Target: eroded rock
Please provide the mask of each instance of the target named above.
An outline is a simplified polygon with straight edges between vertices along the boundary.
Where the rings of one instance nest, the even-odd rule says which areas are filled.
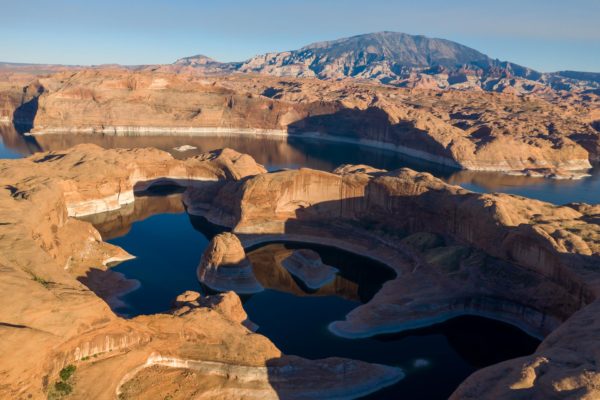
[[[234,291],[241,294],[250,294],[259,292],[264,289],[256,279],[253,272],[252,267],[239,240],[236,235],[227,232],[216,235],[210,242],[205,250],[197,270],[197,276],[199,281],[210,288],[216,291]]]

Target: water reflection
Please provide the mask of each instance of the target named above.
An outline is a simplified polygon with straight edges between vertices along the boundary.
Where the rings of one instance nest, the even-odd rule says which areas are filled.
[[[290,243],[272,243],[247,252],[248,257],[252,265],[254,274],[261,285],[265,288],[300,296],[336,296],[356,302],[367,302],[379,291],[383,282],[395,278],[395,273],[386,266],[369,259],[364,258],[335,249],[312,244]],[[315,290],[310,289],[290,273],[281,263],[297,249],[309,249],[317,252],[324,264],[334,266],[339,271],[333,281]]]
[[[79,218],[93,224],[105,241],[124,236],[129,232],[133,223],[144,220],[152,216],[160,214],[177,214],[185,212],[181,193],[174,193],[166,195],[154,195],[147,193],[146,195],[136,196],[135,202],[125,205],[118,210],[86,216]]]
[[[41,150],[37,142],[34,138],[24,136],[18,132],[12,124],[0,124],[0,159],[12,158],[18,158],[29,155]]]
[[[270,170],[305,167],[330,171],[342,164],[365,164],[389,170],[405,167],[428,172],[453,184],[462,186],[470,190],[481,192],[502,192],[520,195],[560,204],[575,202],[600,203],[600,175],[598,168],[594,169],[592,176],[581,180],[556,180],[509,175],[491,172],[460,171],[406,156],[390,151],[347,144],[297,138],[264,138],[245,136],[229,136],[225,135],[205,137],[183,136],[133,136],[56,134],[31,137],[26,137],[18,133],[11,125],[0,126],[0,133],[4,145],[0,147],[0,158],[14,158],[20,155],[25,156],[37,151],[58,151],[83,143],[92,143],[107,148],[154,147],[170,152],[175,158],[184,158],[200,154],[207,151],[225,147],[229,147],[243,153],[248,153]],[[182,153],[173,149],[185,145],[192,146],[196,148]]]
[[[284,352],[314,359],[334,356],[399,366],[407,373],[406,379],[367,398],[372,399],[406,398],[417,399],[446,399],[462,380],[478,368],[509,358],[532,353],[539,342],[513,326],[482,318],[464,317],[424,329],[392,335],[360,339],[345,339],[332,335],[326,327],[333,321],[341,320],[354,308],[372,298],[384,282],[394,277],[394,273],[386,267],[371,260],[344,251],[323,246],[293,243],[272,243],[247,250],[255,273],[266,290],[244,299],[244,308],[252,321],[260,326],[258,332],[266,336]],[[119,298],[115,311],[128,316],[168,311],[175,297],[186,290],[203,291],[194,273],[210,237],[223,230],[200,218],[188,216],[181,207],[181,193],[172,193],[165,196],[137,196],[134,205],[123,211],[96,216],[91,219],[109,242],[119,246],[138,257],[112,268],[126,279],[139,282],[139,287]],[[335,281],[315,291],[307,290],[280,265],[286,254],[298,248],[309,248],[318,253],[324,263],[339,269],[339,274]]]

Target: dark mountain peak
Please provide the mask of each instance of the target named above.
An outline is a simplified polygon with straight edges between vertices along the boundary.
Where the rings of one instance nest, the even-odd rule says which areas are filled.
[[[383,31],[313,43],[296,50],[262,54],[240,63],[219,63],[203,55],[184,58],[175,62],[180,66],[204,69],[205,73],[220,74],[235,72],[265,74],[279,76],[308,77],[337,80],[351,78],[366,80],[403,87],[412,87],[465,90],[470,89],[519,93],[528,93],[547,90],[597,90],[600,85],[598,74],[564,71],[552,74],[543,74],[530,68],[492,58],[472,48],[449,40],[399,32]]]
[[[384,59],[390,62],[401,66],[425,68],[440,65],[451,67],[472,63],[490,62],[490,58],[476,50],[449,40],[428,37],[421,35],[414,35],[398,32],[384,31],[354,36],[331,41],[317,42],[304,47],[297,52],[313,51],[322,54],[326,53],[331,58],[335,58],[349,54],[369,54],[378,59]]]

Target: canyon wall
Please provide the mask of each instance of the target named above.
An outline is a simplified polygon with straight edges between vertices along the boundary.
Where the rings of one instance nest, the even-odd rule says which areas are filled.
[[[599,206],[582,204],[560,206],[506,194],[479,194],[446,184],[430,175],[405,169],[387,172],[360,166],[345,166],[334,173],[305,169],[284,171],[254,176],[243,181],[226,184],[214,199],[202,198],[197,189],[190,189],[184,196],[189,211],[201,214],[215,223],[231,227],[248,245],[276,240],[295,240],[325,244],[347,249],[385,262],[397,272],[398,277],[386,283],[372,300],[349,313],[345,320],[332,323],[329,330],[344,337],[363,337],[421,327],[463,314],[481,315],[506,321],[541,337],[550,334],[533,356],[509,361],[483,370],[466,381],[454,398],[514,398],[516,388],[526,388],[525,395],[558,398],[571,389],[597,397],[598,373],[590,372],[599,360],[595,352],[596,318],[593,314],[600,290],[600,243]],[[431,234],[441,237],[441,244],[427,244]],[[578,338],[576,347],[569,346],[571,338]],[[589,329],[579,322],[588,318]],[[549,370],[553,375],[537,379]]]
[[[314,361],[285,356],[265,337],[255,334],[246,327],[245,316],[239,297],[230,293],[196,302],[192,296],[178,299],[177,308],[161,314],[125,319],[117,317],[107,304],[129,284],[122,276],[111,271],[107,264],[132,258],[125,250],[104,242],[93,225],[70,216],[91,214],[128,206],[134,192],[147,190],[154,185],[171,184],[210,187],[266,171],[249,157],[227,149],[216,151],[182,161],[174,159],[167,153],[151,149],[105,151],[95,145],[82,145],[65,152],[39,153],[27,159],[0,161],[0,269],[0,331],[3,339],[0,344],[0,397],[15,399],[43,399],[57,395],[59,372],[67,365],[76,364],[76,379],[71,382],[69,398],[114,399],[118,392],[143,399],[145,394],[128,393],[130,380],[152,382],[154,390],[165,390],[169,383],[157,384],[156,376],[144,380],[143,375],[157,365],[174,369],[185,367],[210,377],[213,372],[223,377],[219,386],[225,394],[234,385],[242,392],[262,388],[259,393],[301,395],[316,398],[371,392],[402,379],[402,371],[397,368],[335,358]],[[308,394],[302,380],[315,381]],[[346,371],[343,386],[335,383],[340,377],[340,371]],[[210,396],[214,387],[202,389]],[[314,378],[317,372],[322,381]]]
[[[342,141],[389,149],[445,165],[472,170],[513,171],[570,177],[570,171],[590,168],[590,162],[598,159],[599,134],[589,117],[598,106],[575,97],[567,100],[534,96],[519,96],[508,94],[406,89],[344,81],[334,82],[314,80],[243,75],[209,77],[161,72],[134,72],[126,70],[110,69],[62,73],[38,79],[42,89],[32,124],[36,135],[54,132],[134,135],[182,134],[186,135],[229,134],[271,135],[285,136],[291,134],[327,140]]]

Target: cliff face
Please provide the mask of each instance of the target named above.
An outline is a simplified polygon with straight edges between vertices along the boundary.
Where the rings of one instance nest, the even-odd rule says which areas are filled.
[[[68,364],[78,365],[71,398],[113,399],[116,393],[134,397],[139,385],[127,385],[128,381],[152,383],[152,390],[164,393],[169,384],[152,375],[154,368],[183,368],[200,376],[199,381],[215,376],[222,380],[217,386],[195,388],[195,393],[220,389],[225,393],[233,387],[240,391],[256,390],[260,398],[273,398],[284,393],[311,398],[329,397],[333,394],[365,393],[395,382],[403,376],[400,369],[343,359],[309,360],[284,356],[267,338],[247,330],[239,298],[232,293],[199,301],[189,294],[178,298],[177,309],[170,313],[139,317],[128,320],[117,317],[107,305],[119,290],[130,287],[123,277],[110,271],[107,264],[131,258],[125,251],[102,241],[100,235],[89,223],[71,218],[72,215],[92,214],[123,207],[134,200],[133,192],[146,190],[153,185],[168,184],[210,187],[257,173],[264,173],[264,169],[246,156],[227,149],[182,161],[173,159],[169,154],[152,149],[106,151],[94,145],[82,145],[65,152],[39,153],[29,159],[0,161],[0,264],[2,271],[0,278],[0,331],[3,339],[0,344],[0,373],[3,377],[0,393],[1,398],[45,398],[54,391],[59,371]],[[315,381],[307,393],[303,380]],[[344,370],[343,387],[335,383]],[[278,375],[277,383],[271,384],[273,374]]]
[[[365,145],[387,148],[435,162],[471,170],[493,170],[568,176],[570,171],[590,168],[590,160],[597,160],[600,136],[594,126],[594,106],[573,98],[565,102],[554,98],[524,97],[500,94],[411,90],[343,82],[326,82],[308,79],[277,79],[265,77],[234,76],[210,79],[156,72],[151,73],[120,70],[102,71],[94,70],[40,79],[43,90],[33,124],[35,133],[56,132],[95,132],[138,135],[178,133],[183,134],[206,134],[211,132],[280,135],[292,134],[332,140],[356,142]]]
[[[594,352],[597,318],[592,316],[600,291],[600,238],[598,206],[578,204],[561,207],[542,202],[505,194],[477,194],[446,184],[430,175],[405,169],[387,173],[362,166],[355,168],[346,166],[334,173],[303,169],[257,175],[242,182],[226,184],[209,205],[191,207],[214,222],[232,227],[247,245],[278,239],[310,241],[349,249],[385,262],[397,271],[399,277],[387,283],[373,299],[330,326],[331,331],[344,337],[362,337],[420,327],[462,314],[485,315],[511,322],[539,335],[546,335],[561,326],[545,340],[533,356],[506,362],[479,372],[462,385],[454,398],[514,398],[516,389],[525,389],[528,396],[560,397],[564,390],[573,390],[597,397],[598,373],[590,372],[599,360]],[[196,204],[196,189],[185,194],[188,205]],[[577,338],[577,346],[569,346],[571,338]],[[587,318],[589,329],[580,322]]]

